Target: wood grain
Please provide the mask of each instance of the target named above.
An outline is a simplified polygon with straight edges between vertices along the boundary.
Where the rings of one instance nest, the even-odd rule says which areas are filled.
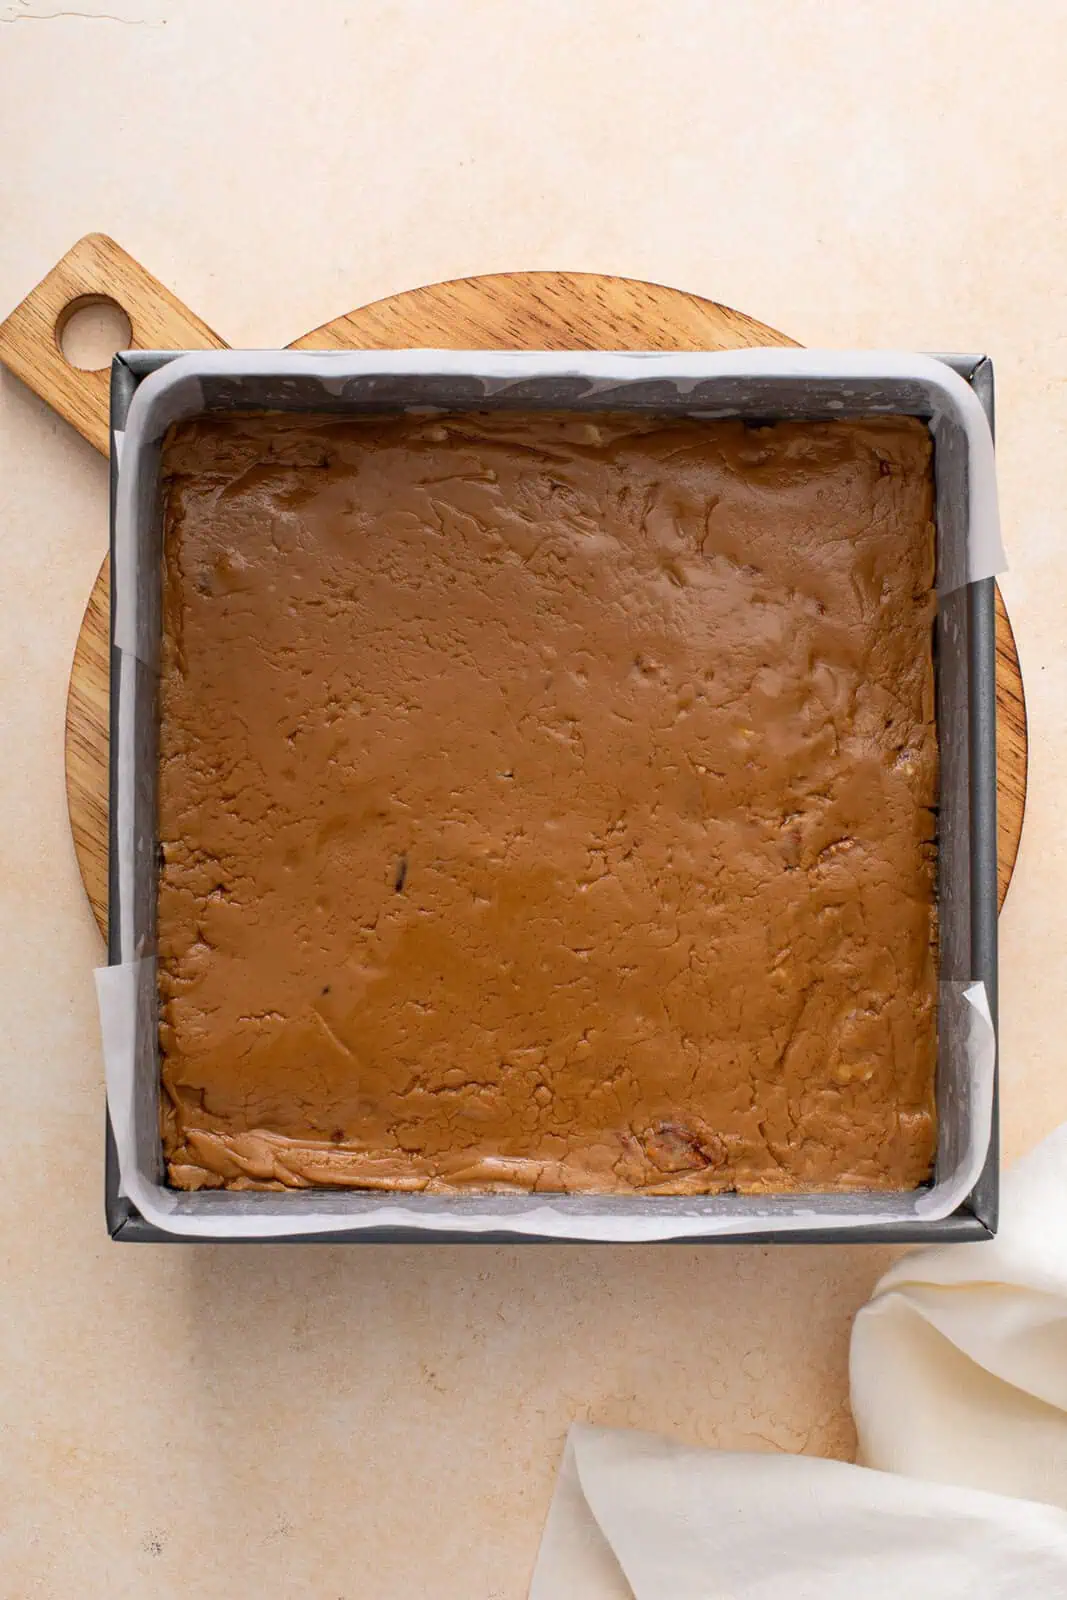
[[[225,342],[108,236],[93,233],[80,239],[0,326],[0,360],[103,453],[108,453],[108,414],[110,366],[89,372],[72,366],[63,355],[60,342],[65,321],[82,306],[110,302],[121,306],[130,320],[132,349],[169,349],[221,347]]]
[[[102,933],[107,937],[109,776],[108,769],[109,731],[110,590],[109,561],[106,557],[92,589],[76,644],[68,688],[65,730],[65,776],[69,817],[78,864],[93,913]]]
[[[793,346],[796,342],[750,317],[713,302],[657,284],[589,273],[530,272],[492,275],[433,284],[394,295],[332,320],[291,343],[293,349],[382,348],[520,349],[720,350],[761,346]]]
[[[495,275],[430,285],[393,296],[336,318],[293,342],[293,349],[371,348],[722,349],[795,344],[788,337],[730,308],[660,285],[594,274],[537,272]],[[107,374],[84,373],[69,366],[60,353],[55,327],[71,290],[114,299],[128,312],[139,348],[220,348],[225,343],[111,241],[94,234],[77,245],[0,328],[0,358],[104,452],[108,449]],[[67,705],[66,766],[68,801],[78,860],[95,917],[105,933],[107,921],[108,690],[108,569],[105,561],[90,597],[75,653]],[[1011,625],[997,590],[998,862],[1000,904],[1011,880],[1023,822],[1027,773],[1027,728],[1023,687]]]
[[[1013,629],[998,585],[995,596],[996,614],[997,790],[998,818],[998,905],[1002,908],[1013,875],[1021,838],[1025,811],[1028,775],[1028,730],[1024,687]]]

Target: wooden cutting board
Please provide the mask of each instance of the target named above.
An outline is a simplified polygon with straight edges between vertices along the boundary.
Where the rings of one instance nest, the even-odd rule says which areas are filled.
[[[436,284],[398,294],[336,318],[291,343],[297,349],[437,347],[451,348],[712,350],[795,344],[794,340],[728,307],[661,285],[585,273],[530,272],[492,275]],[[92,234],[78,242],[0,327],[0,359],[105,454],[109,448],[108,369],[87,373],[68,364],[59,341],[66,321],[80,305],[114,301],[128,314],[135,349],[224,348],[223,340],[112,240]],[[105,559],[89,600],[74,653],[66,716],[66,784],[71,825],[80,869],[96,920],[105,935],[107,923],[109,632],[109,573]],[[997,590],[998,870],[1001,905],[1011,878],[1022,828],[1027,778],[1027,734],[1024,692],[1012,628]]]

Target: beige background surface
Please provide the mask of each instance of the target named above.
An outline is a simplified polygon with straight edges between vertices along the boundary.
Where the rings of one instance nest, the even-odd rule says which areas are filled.
[[[1061,818],[1067,772],[1064,505],[1067,498],[1067,6],[1055,0],[657,0],[392,0],[105,0],[0,0],[0,318],[84,231],[109,231],[234,344],[277,345],[352,305],[432,279],[518,267],[592,269],[660,279],[739,306],[805,342],[990,351],[997,363],[1002,495],[1011,570],[1004,583],[1027,681],[1032,736],[1030,805],[1016,880],[1002,918],[1003,1100],[1009,1160],[1067,1115],[1061,1015],[1067,980],[1067,861]],[[889,1258],[883,1249],[118,1248],[105,1240],[101,1190],[102,1080],[90,974],[103,953],[79,885],[63,807],[62,718],[67,671],[82,607],[106,541],[105,463],[6,374],[0,384],[0,1106],[0,1596],[99,1597],[272,1595],[347,1600],[385,1596],[515,1600],[524,1594],[565,1428],[572,1417],[649,1427],[720,1446],[849,1454],[846,1361],[849,1320]]]

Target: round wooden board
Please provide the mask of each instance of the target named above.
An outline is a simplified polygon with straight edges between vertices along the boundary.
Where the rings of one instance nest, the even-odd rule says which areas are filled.
[[[341,316],[293,342],[292,349],[435,347],[448,348],[576,349],[581,348],[710,350],[796,344],[786,336],[734,310],[666,286],[592,274],[535,272],[494,275],[432,285],[396,295]],[[75,651],[69,688],[66,727],[66,781],[71,824],[79,866],[96,920],[106,935],[107,920],[109,648],[108,644],[109,576],[105,560],[90,598]],[[997,590],[998,867],[1000,904],[1008,889],[1021,835],[1027,778],[1027,731],[1023,687],[1011,624]]]

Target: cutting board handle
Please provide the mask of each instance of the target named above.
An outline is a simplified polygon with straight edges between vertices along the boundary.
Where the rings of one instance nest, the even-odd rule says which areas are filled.
[[[112,303],[122,308],[130,322],[132,348],[146,349],[226,348],[224,341],[109,237],[92,233],[80,239],[0,325],[0,360],[106,456],[109,450],[109,366],[92,372],[74,367],[63,354],[60,341],[63,329],[73,312],[89,304]]]

